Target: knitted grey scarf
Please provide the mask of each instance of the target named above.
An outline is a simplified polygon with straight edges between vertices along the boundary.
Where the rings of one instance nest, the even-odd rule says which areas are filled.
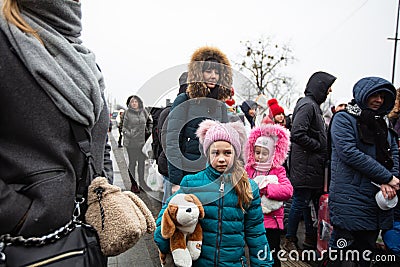
[[[79,37],[81,32],[81,4],[72,0],[17,0],[23,18],[39,35],[44,42],[44,46],[34,37],[21,31],[13,24],[7,22],[2,13],[0,17],[0,27],[4,32],[15,50],[27,68],[62,113],[74,120],[87,126],[93,126],[97,120],[103,107],[102,93],[104,89],[103,77],[96,64],[94,54],[81,44]],[[0,0],[1,7],[4,0]]]

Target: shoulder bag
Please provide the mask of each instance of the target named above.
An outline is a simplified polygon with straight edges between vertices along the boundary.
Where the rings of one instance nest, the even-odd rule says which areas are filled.
[[[77,175],[77,186],[75,198],[75,207],[72,213],[72,219],[65,225],[51,233],[40,237],[28,237],[19,236],[13,237],[8,234],[0,236],[0,266],[14,267],[19,266],[48,266],[56,267],[84,266],[82,267],[91,266],[96,267],[107,266],[107,259],[101,251],[96,230],[91,226],[79,220],[81,213],[81,206],[85,201],[85,193],[87,188],[87,184],[92,178],[93,171],[91,167],[93,158],[90,152],[90,143],[89,134],[82,125],[78,125],[71,121],[70,124],[76,140],[81,150],[85,155],[86,162],[84,170],[81,176]]]

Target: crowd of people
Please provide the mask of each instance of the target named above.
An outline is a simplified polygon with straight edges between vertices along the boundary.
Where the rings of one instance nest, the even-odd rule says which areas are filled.
[[[210,219],[218,219],[224,225],[229,225],[231,219],[238,220],[235,216],[216,217],[215,210],[223,210],[230,205],[218,202],[208,202],[208,198],[203,195],[206,190],[208,196],[218,193],[218,187],[198,190],[205,183],[223,182],[226,190],[232,190],[239,209],[243,203],[254,205],[246,197],[244,188],[250,187],[254,198],[257,194],[260,199],[265,234],[271,251],[271,261],[266,265],[281,266],[276,252],[280,250],[295,251],[317,248],[317,219],[319,199],[323,192],[324,180],[329,168],[329,206],[333,230],[331,234],[330,248],[337,249],[338,240],[346,240],[348,246],[338,248],[344,250],[375,251],[378,234],[399,233],[394,227],[393,221],[398,219],[399,207],[382,210],[375,200],[375,194],[381,190],[387,200],[394,199],[399,188],[398,171],[399,165],[397,135],[389,129],[396,129],[397,119],[388,119],[387,115],[393,109],[391,118],[398,118],[399,108],[395,108],[396,91],[391,83],[379,77],[366,77],[357,82],[353,89],[353,100],[340,100],[331,108],[332,120],[325,120],[321,106],[327,99],[332,90],[336,77],[328,73],[320,71],[311,75],[305,89],[304,94],[297,102],[292,115],[288,116],[275,98],[268,99],[263,95],[253,100],[246,100],[236,107],[236,111],[232,114],[227,99],[232,99],[232,79],[229,61],[221,51],[212,47],[202,47],[194,52],[183,83],[180,78],[180,85],[185,84],[185,89],[181,90],[165,116],[158,122],[163,160],[168,164],[164,168],[164,189],[163,208],[160,213],[155,238],[156,243],[164,253],[170,248],[159,232],[161,217],[168,203],[168,198],[175,193],[194,193],[206,204],[206,215],[203,225]],[[213,239],[236,230],[206,228],[204,235]],[[204,125],[208,118],[213,120],[212,125],[217,133],[205,141]],[[245,139],[237,138],[231,125],[234,121],[243,127]],[[298,243],[298,229],[300,221],[304,221],[305,233],[302,244]],[[257,182],[258,191],[251,186],[240,187],[242,177]],[[214,250],[232,264],[242,256],[239,252],[236,259],[225,255],[214,246]],[[198,262],[201,267],[219,258],[209,258],[202,254]],[[246,233],[246,218],[244,216],[242,229],[245,243],[250,242]],[[233,164],[230,159],[243,163],[245,172]],[[348,260],[329,262],[330,266],[340,266]],[[291,205],[288,213],[284,214],[284,205],[290,201]],[[235,245],[221,241],[221,248]],[[371,263],[361,260],[357,263],[365,267]],[[229,157],[223,153],[230,146]],[[213,246],[208,239],[203,246]],[[391,253],[398,253],[398,241],[397,250],[392,248]],[[235,178],[237,171],[244,176]],[[232,118],[240,112],[244,116]],[[214,207],[208,213],[207,205]],[[221,148],[219,141],[226,143]],[[287,224],[283,224],[286,216]]]
[[[179,92],[172,104],[159,113],[156,124],[139,95],[128,96],[125,110],[120,110],[118,116],[118,147],[127,149],[131,192],[149,191],[144,178],[146,156],[155,159],[164,180],[162,208],[158,216],[154,240],[161,253],[170,253],[170,242],[161,235],[161,220],[172,196],[180,193],[196,195],[202,204],[206,215],[200,221],[203,231],[202,251],[194,266],[245,266],[249,260],[251,266],[281,266],[278,250],[316,249],[318,201],[323,192],[324,178],[329,178],[329,206],[332,231],[329,248],[345,251],[376,251],[376,242],[380,234],[389,252],[400,258],[400,205],[388,206],[397,199],[400,183],[399,179],[400,89],[381,77],[364,77],[353,86],[353,99],[337,102],[331,121],[325,121],[321,107],[332,91],[336,77],[320,70],[311,75],[301,98],[297,102],[291,117],[276,99],[264,95],[243,101],[232,114],[229,104],[234,96],[232,68],[228,58],[219,48],[204,46],[193,52],[187,71],[179,77]],[[104,175],[112,184],[113,176],[108,140],[109,114],[104,98],[104,81],[93,54],[80,42],[81,18],[79,1],[26,1],[2,0],[2,15],[0,19],[0,72],[3,100],[1,121],[0,144],[0,235],[34,237],[47,235],[65,225],[74,215],[84,221],[84,214],[75,214],[77,185],[86,169],[86,161],[90,158],[94,173]],[[73,129],[75,125],[83,129],[90,141],[90,155],[82,153]],[[152,154],[144,155],[141,150],[151,135],[153,141]],[[303,244],[299,245],[298,230],[300,221],[304,221],[305,233]],[[329,260],[328,266],[344,266],[352,259]],[[370,260],[360,259],[355,262],[362,267],[371,265]],[[291,201],[290,213],[285,214],[284,205]]]

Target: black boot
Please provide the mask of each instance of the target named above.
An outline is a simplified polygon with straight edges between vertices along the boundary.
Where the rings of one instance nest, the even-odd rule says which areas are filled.
[[[140,190],[138,185],[131,173],[129,169],[128,168],[128,173],[130,178],[131,184],[131,191],[134,193],[140,193]]]
[[[306,249],[316,249],[317,245],[317,235],[305,235],[305,238],[303,243],[303,247]]]
[[[134,182],[133,184],[132,182],[131,189],[132,192],[137,194],[140,193],[140,190],[136,182]]]

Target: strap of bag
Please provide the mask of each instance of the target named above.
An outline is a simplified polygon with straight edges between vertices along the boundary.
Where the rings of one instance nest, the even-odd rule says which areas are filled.
[[[83,125],[80,125],[74,121],[70,121],[70,125],[75,139],[80,149],[85,156],[85,160],[86,162],[82,173],[79,177],[77,174],[77,183],[75,203],[75,207],[73,213],[72,220],[63,226],[51,233],[40,237],[35,237],[25,238],[21,236],[12,237],[11,235],[7,234],[0,236],[0,263],[2,262],[2,258],[6,256],[2,253],[5,244],[9,244],[31,246],[39,246],[53,242],[69,234],[74,229],[76,225],[82,225],[91,228],[93,228],[77,219],[80,215],[80,205],[85,201],[84,194],[93,176],[95,168],[94,169],[93,158],[90,151],[91,142],[90,138],[90,134]]]
[[[90,183],[92,178],[95,176],[95,170],[93,161],[93,157],[90,150],[91,146],[91,138],[90,134],[86,128],[82,125],[74,121],[70,121],[70,125],[75,139],[81,151],[85,156],[86,163],[83,170],[81,176],[77,176],[76,201],[84,201],[84,194]]]

